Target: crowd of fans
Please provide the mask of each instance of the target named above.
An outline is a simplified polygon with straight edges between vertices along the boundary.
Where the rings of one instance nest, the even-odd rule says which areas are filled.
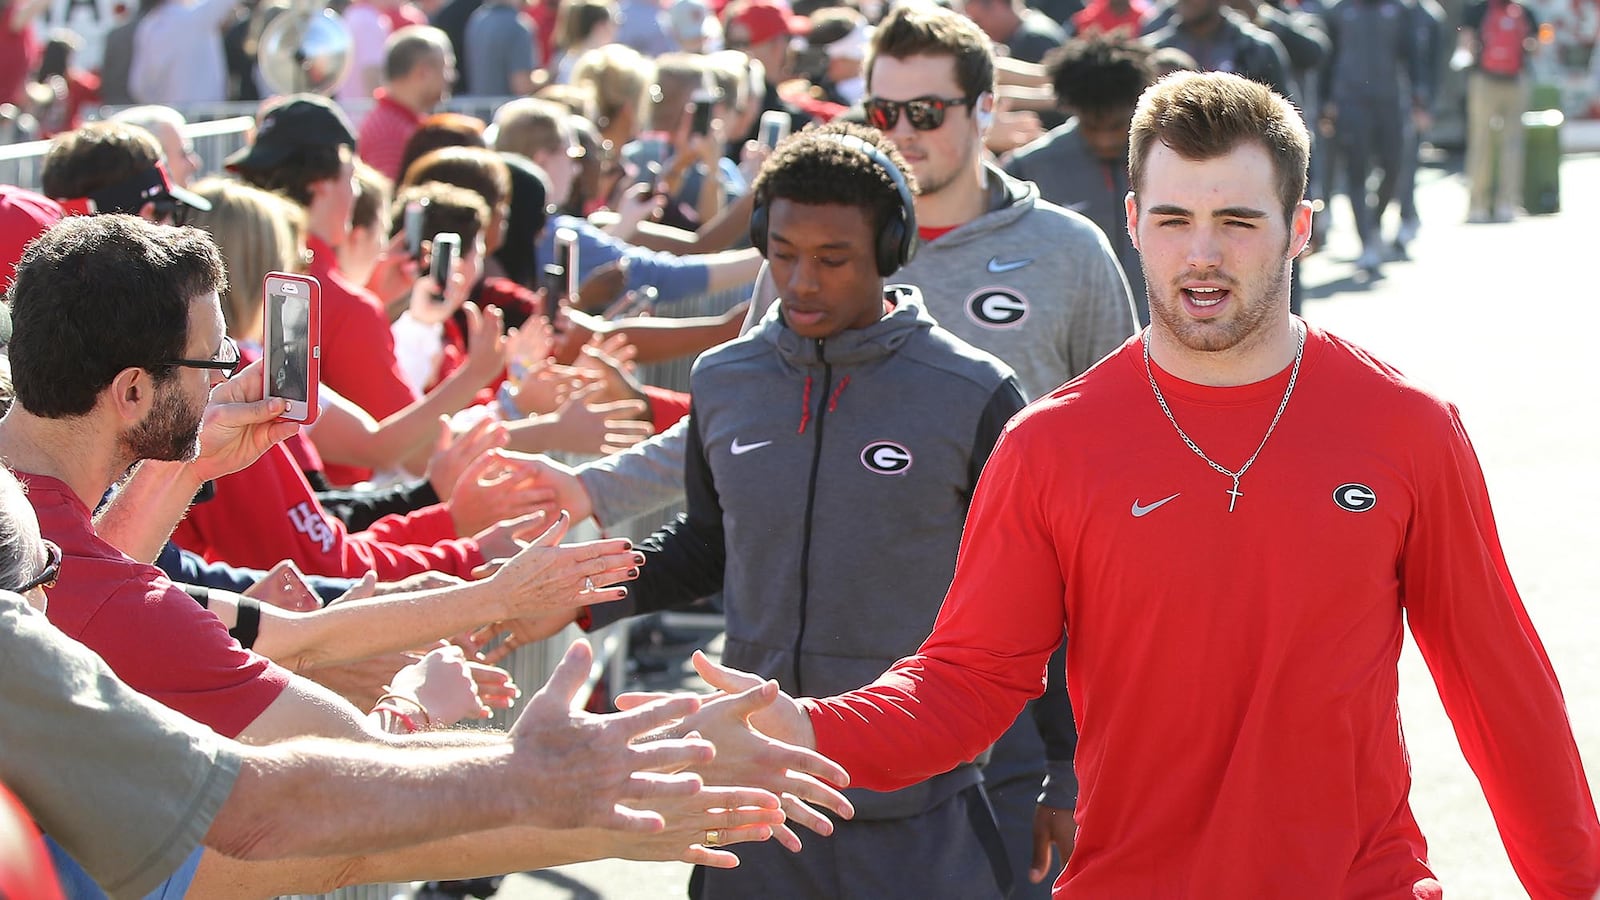
[[[905,211],[907,248],[882,273],[919,290],[917,310],[997,361],[1019,403],[1082,373],[1148,321],[1142,269],[1126,227],[1128,131],[1139,96],[1165,72],[1199,68],[1244,73],[1295,99],[1324,123],[1313,196],[1325,199],[1341,169],[1376,272],[1384,207],[1403,204],[1399,251],[1416,230],[1409,175],[1442,41],[1430,0],[1391,1],[1407,23],[1377,33],[1331,29],[1320,0],[1056,0],[894,4],[813,0],[359,0],[333,5],[350,36],[349,68],[332,95],[267,96],[255,69],[262,30],[289,7],[273,0],[144,0],[107,35],[99,69],[79,68],[75,35],[34,33],[40,0],[0,2],[0,101],[49,145],[36,191],[0,186],[0,257],[13,329],[0,449],[27,493],[0,477],[3,587],[29,596],[60,630],[91,648],[129,686],[222,735],[201,756],[247,772],[254,758],[239,747],[309,734],[484,753],[507,736],[446,730],[513,704],[520,690],[496,662],[567,627],[611,621],[646,557],[619,538],[561,545],[569,523],[592,518],[604,529],[674,505],[703,447],[686,392],[642,382],[638,365],[694,357],[776,316],[758,186],[784,135],[820,128],[891,143],[917,193]],[[667,801],[609,784],[586,787],[658,815],[668,830],[631,848],[614,836],[520,842],[529,827],[596,826],[498,808],[458,826],[444,806],[435,830],[328,841],[327,854],[430,842],[424,851],[283,863],[302,848],[290,840],[243,852],[223,837],[186,863],[198,889],[275,894],[367,880],[459,877],[610,854],[728,864],[694,835],[722,828],[725,843],[771,835],[779,792],[840,812],[849,803],[809,775],[740,772],[714,789],[680,778]],[[1075,800],[1070,713],[1057,683],[1051,710],[1023,717],[995,749],[984,774],[999,826],[996,869],[1019,897],[1047,895],[1064,816]],[[299,429],[261,398],[266,273],[309,274],[321,285],[319,416]],[[46,832],[64,879],[80,864],[111,893],[148,889],[150,873],[102,861],[69,813],[37,810],[27,773],[4,772]],[[249,143],[212,172],[197,157],[182,114],[219,101],[260,102]],[[852,398],[850,377],[828,387],[805,376],[795,395],[746,402],[794,405],[799,435]],[[933,592],[889,637],[855,634],[875,668],[913,650],[938,609]],[[667,705],[644,717],[561,723],[634,734],[685,712]],[[278,766],[286,784],[297,770],[338,770],[338,748],[309,748]],[[457,235],[461,253],[446,278],[432,271],[437,236]],[[468,853],[452,835],[492,827],[497,838]],[[921,799],[877,810],[886,820],[929,814]],[[484,119],[444,109],[452,98],[483,98]],[[674,314],[707,295],[732,298],[707,315]],[[521,723],[509,746],[559,739]],[[821,761],[789,758],[789,766],[840,781]],[[95,661],[72,657],[79,679],[106,679]],[[187,302],[215,292],[217,321]],[[627,773],[652,769],[617,743]],[[693,740],[662,745],[685,758],[703,749]],[[1379,68],[1387,95],[1352,73]],[[926,572],[948,583],[952,554]],[[707,825],[713,807],[741,811]],[[566,671],[546,691],[573,689]]]

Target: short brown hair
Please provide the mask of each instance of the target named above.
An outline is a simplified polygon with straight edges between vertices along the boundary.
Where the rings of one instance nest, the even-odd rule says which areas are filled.
[[[1301,115],[1290,102],[1262,84],[1225,72],[1185,72],[1169,75],[1144,92],[1135,111],[1130,134],[1129,180],[1137,199],[1144,181],[1144,168],[1150,152],[1158,141],[1185,159],[1199,161],[1217,158],[1250,141],[1263,145],[1274,162],[1279,198],[1287,219],[1305,195],[1310,138]]]
[[[955,61],[956,77],[965,99],[974,104],[981,93],[993,91],[995,67],[992,45],[988,36],[969,19],[962,15],[930,3],[907,3],[897,7],[876,26],[866,62],[866,79],[870,89],[873,68],[877,57],[887,57],[900,60],[919,55],[952,57]]]
[[[429,182],[403,188],[395,199],[391,218],[394,224],[392,238],[403,228],[403,210],[411,201],[423,201],[423,237],[429,239],[441,232],[454,232],[460,236],[463,254],[471,248],[488,223],[489,209],[475,192],[465,188],[440,182]]]
[[[433,151],[445,147],[486,147],[487,143],[484,137],[486,123],[471,115],[449,112],[443,112],[426,117],[408,139],[402,151],[399,170],[402,176],[415,161]]]
[[[156,138],[147,130],[136,125],[114,121],[88,123],[77,130],[55,137],[44,156],[40,176],[42,192],[53,199],[72,199],[85,197],[103,188],[117,184],[153,167],[162,160],[162,150]]]
[[[431,152],[419,159],[406,170],[401,186],[408,187],[433,181],[464,187],[478,194],[491,211],[508,202],[510,193],[510,175],[508,167],[495,151],[473,147],[446,147]]]

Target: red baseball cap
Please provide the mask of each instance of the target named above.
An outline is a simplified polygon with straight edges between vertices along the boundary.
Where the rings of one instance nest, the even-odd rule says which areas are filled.
[[[17,266],[27,245],[61,219],[64,213],[58,203],[42,195],[13,185],[0,185],[0,290],[9,290]]]
[[[803,36],[809,34],[812,24],[808,17],[794,15],[788,6],[768,0],[741,0],[727,7],[725,29],[730,45],[741,43],[748,45],[762,44],[778,36]]]

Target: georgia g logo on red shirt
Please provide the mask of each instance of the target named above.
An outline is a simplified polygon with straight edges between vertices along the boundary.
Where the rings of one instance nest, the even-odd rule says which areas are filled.
[[[305,535],[311,540],[320,544],[324,553],[331,552],[334,542],[334,534],[320,512],[314,508],[310,502],[302,502],[288,510],[288,515],[296,530]]]

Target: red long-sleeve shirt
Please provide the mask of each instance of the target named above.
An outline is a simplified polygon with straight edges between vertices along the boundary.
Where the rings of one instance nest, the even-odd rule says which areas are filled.
[[[381,302],[362,286],[353,283],[337,270],[334,250],[314,234],[306,239],[313,258],[308,272],[319,280],[322,289],[320,381],[380,421],[412,404],[417,398],[399,371],[392,332]],[[353,484],[371,477],[371,470],[331,465],[325,471],[331,483],[339,485]]]
[[[283,559],[292,559],[305,573],[355,578],[374,570],[381,581],[395,580],[429,570],[471,579],[473,570],[485,561],[474,540],[453,538],[447,509],[437,505],[403,516],[385,516],[366,531],[349,533],[342,522],[323,511],[298,464],[282,443],[271,448],[255,463],[241,471],[216,480],[214,497],[191,508],[172,536],[175,543],[212,561],[220,560],[239,566],[267,569]]]
[[[1397,664],[1406,620],[1432,672],[1465,754],[1481,782],[1514,867],[1532,897],[1590,897],[1600,885],[1600,828],[1556,677],[1507,571],[1478,462],[1455,410],[1355,347],[1312,329],[1298,385],[1275,431],[1243,480],[1236,512],[1228,512],[1230,479],[1214,471],[1186,447],[1153,398],[1137,340],[1015,417],[990,459],[973,501],[952,586],[933,633],[918,653],[859,691],[807,704],[820,751],[845,765],[855,786],[892,790],[978,754],[1040,690],[1042,669],[1064,626],[1069,640],[1067,679],[1080,735],[1076,763],[1081,785],[1076,848],[1055,890],[1056,898],[1431,897],[1436,889],[1423,837],[1408,808],[1409,768],[1399,724]],[[1214,461],[1235,469],[1256,449],[1282,397],[1289,371],[1257,384],[1219,389],[1184,382],[1156,371],[1175,418]]]

